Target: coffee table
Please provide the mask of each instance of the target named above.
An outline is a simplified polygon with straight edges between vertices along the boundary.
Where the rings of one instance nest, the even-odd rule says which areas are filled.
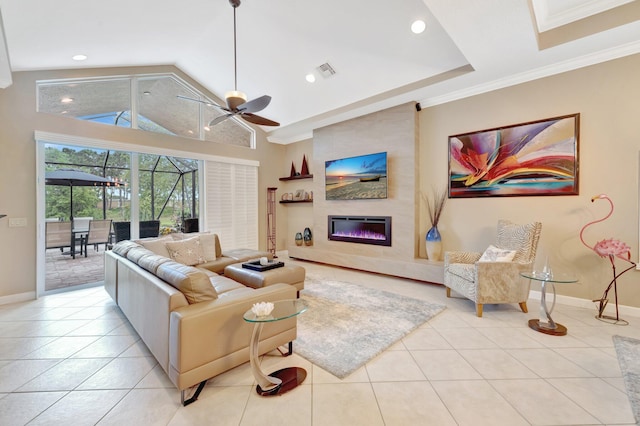
[[[250,309],[244,313],[243,318],[246,322],[254,323],[254,329],[252,335],[250,347],[250,361],[252,372],[258,384],[255,391],[262,396],[280,395],[296,387],[305,380],[307,373],[303,368],[297,367],[288,367],[274,372],[268,375],[264,374],[259,365],[259,356],[258,347],[263,326],[266,323],[279,321],[299,315],[307,310],[307,306],[301,299],[292,299],[273,302],[274,308],[272,312],[266,316],[258,316]]]
[[[520,274],[522,277],[541,282],[541,302],[539,312],[539,319],[531,319],[528,323],[529,327],[539,332],[551,335],[560,336],[567,334],[567,328],[561,324],[557,323],[552,319],[551,314],[555,306],[556,298],[555,284],[574,283],[578,281],[577,278],[569,274],[563,273],[558,274],[549,272],[531,271],[533,272],[524,272]],[[546,299],[546,287],[547,283],[551,284],[553,292],[553,302],[550,310],[547,306]]]

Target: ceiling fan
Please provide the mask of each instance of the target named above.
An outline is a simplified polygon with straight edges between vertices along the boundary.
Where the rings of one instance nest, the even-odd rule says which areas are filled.
[[[199,102],[209,106],[214,106],[227,113],[214,119],[209,122],[209,127],[214,126],[231,117],[238,116],[251,123],[266,126],[279,126],[279,123],[254,114],[266,108],[269,104],[271,100],[271,96],[265,95],[249,101],[248,102],[246,94],[237,90],[237,69],[236,14],[236,9],[240,4],[242,0],[229,0],[234,12],[234,90],[225,93],[226,107],[200,100],[179,95],[177,97],[183,99]]]

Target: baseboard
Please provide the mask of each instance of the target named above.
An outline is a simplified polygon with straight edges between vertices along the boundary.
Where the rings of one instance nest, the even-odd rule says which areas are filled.
[[[4,296],[0,297],[0,305],[2,305],[21,302],[34,300],[36,299],[36,295],[35,291],[30,291],[32,292],[28,292]]]
[[[565,305],[591,309],[594,311],[594,315],[597,314],[597,310],[596,303],[591,300],[583,299],[569,296],[557,295],[557,303]],[[640,308],[623,305],[618,306],[619,313],[622,317],[627,316],[640,317]],[[615,316],[615,303],[610,301],[605,310],[604,314],[611,316]],[[541,300],[541,292],[536,290],[530,290],[530,299]],[[549,307],[553,300],[553,295],[548,293],[547,294],[547,300]]]

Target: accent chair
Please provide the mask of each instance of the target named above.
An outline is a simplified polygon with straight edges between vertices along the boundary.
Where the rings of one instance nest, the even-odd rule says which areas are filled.
[[[445,252],[444,263],[444,282],[447,297],[451,297],[451,290],[475,302],[476,306],[476,316],[482,317],[484,304],[518,303],[523,312],[528,313],[526,303],[529,297],[530,281],[520,276],[521,272],[531,271],[533,267],[542,225],[540,222],[519,225],[506,220],[498,221],[496,244],[489,247],[484,253],[470,252]]]

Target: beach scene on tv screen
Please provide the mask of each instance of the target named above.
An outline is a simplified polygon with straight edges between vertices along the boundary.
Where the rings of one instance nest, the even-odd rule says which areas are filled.
[[[387,152],[378,153],[333,160],[325,161],[325,180],[326,200],[332,200],[376,199],[387,198]]]

